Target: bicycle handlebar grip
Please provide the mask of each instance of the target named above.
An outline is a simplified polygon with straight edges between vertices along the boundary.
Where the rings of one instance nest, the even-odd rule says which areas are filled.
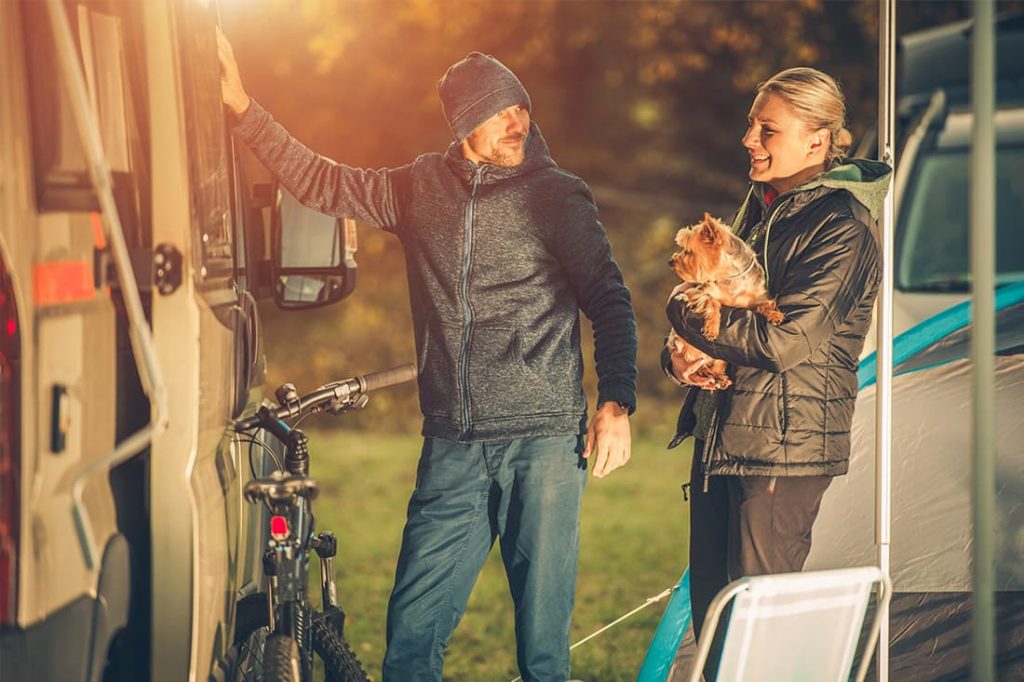
[[[387,370],[369,373],[363,377],[364,388],[363,391],[368,392],[381,388],[413,380],[417,377],[417,367],[413,364],[407,364]]]

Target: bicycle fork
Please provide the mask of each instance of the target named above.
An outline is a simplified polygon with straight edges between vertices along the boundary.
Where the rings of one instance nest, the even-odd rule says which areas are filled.
[[[334,566],[334,561],[337,551],[337,542],[333,533],[326,531],[317,535],[311,543],[320,558],[320,571],[323,611],[337,606],[337,596]]]

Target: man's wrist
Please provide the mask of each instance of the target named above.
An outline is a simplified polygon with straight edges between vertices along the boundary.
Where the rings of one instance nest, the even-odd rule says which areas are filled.
[[[244,100],[240,99],[236,102],[229,105],[237,120],[241,120],[250,108],[251,104],[251,99],[248,95],[244,95]]]
[[[628,403],[616,400],[606,400],[598,403],[597,409],[600,410],[606,405],[611,405],[614,412],[624,414],[628,416],[631,410],[632,406]]]

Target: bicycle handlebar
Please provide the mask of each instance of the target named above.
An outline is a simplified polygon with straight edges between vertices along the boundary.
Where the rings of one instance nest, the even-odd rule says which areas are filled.
[[[269,418],[281,420],[294,418],[325,409],[331,402],[340,401],[347,405],[353,402],[356,397],[378,389],[415,379],[417,375],[416,365],[406,364],[394,368],[370,373],[330,383],[301,396],[286,401],[279,407],[266,411]],[[234,427],[236,431],[245,431],[263,424],[263,418],[259,413],[237,421]]]
[[[417,369],[415,365],[410,363],[389,369],[370,373],[360,378],[364,381],[363,392],[368,392],[389,386],[415,379],[417,375]]]

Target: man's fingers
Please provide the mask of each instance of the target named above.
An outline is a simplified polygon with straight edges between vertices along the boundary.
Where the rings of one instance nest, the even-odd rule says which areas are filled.
[[[610,474],[615,470],[625,465],[628,461],[630,457],[630,452],[628,443],[623,447],[619,447],[613,454],[609,453],[609,457],[605,469],[604,475]]]
[[[232,49],[230,43],[218,25],[216,31],[217,37],[218,47],[224,50],[228,54],[232,54]]]
[[[593,474],[598,478],[602,478],[606,475],[609,455],[608,445],[601,443],[599,443],[597,447],[597,456]]]
[[[585,447],[582,456],[585,459],[589,458],[593,450],[596,439],[595,429],[592,420],[587,433]]]

